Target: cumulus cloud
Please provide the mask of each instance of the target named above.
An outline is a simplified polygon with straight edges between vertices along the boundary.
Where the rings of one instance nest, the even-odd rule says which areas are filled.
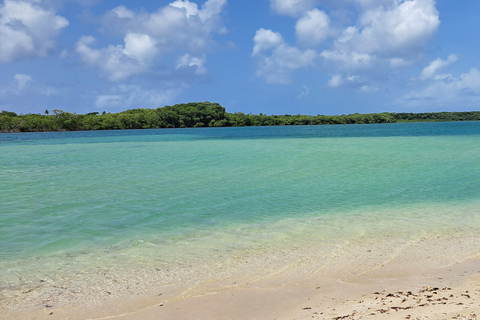
[[[317,9],[313,9],[305,14],[296,24],[296,36],[298,40],[302,45],[310,47],[316,47],[328,36],[329,30],[330,19],[326,13]]]
[[[199,8],[196,3],[185,0],[177,0],[166,6],[160,7],[156,12],[135,12],[129,9],[124,6],[120,6],[106,13],[103,19],[103,28],[110,32],[125,34],[128,33],[137,33],[148,34],[151,38],[156,40],[161,47],[162,51],[189,50],[195,52],[205,51],[212,42],[212,34],[226,32],[222,23],[221,14],[226,4],[226,0],[208,0]]]
[[[254,46],[252,55],[254,56],[260,53],[260,52],[269,50],[283,43],[284,42],[283,38],[280,33],[271,31],[273,30],[268,30],[261,28],[256,33],[253,40],[254,42]]]
[[[333,88],[340,87],[344,82],[342,75],[338,74],[336,74],[331,77],[332,78],[328,81],[328,85]]]
[[[477,107],[480,103],[480,73],[478,69],[473,68],[468,72],[456,77],[451,75],[445,79],[438,79],[431,82],[425,89],[418,91],[414,91],[408,94],[396,102],[400,104],[409,107],[421,107],[428,102],[429,105],[433,104],[439,107],[446,107],[450,108],[459,106],[463,108],[472,107]]]
[[[206,69],[205,66],[206,62],[206,58],[205,56],[201,57],[194,57],[189,54],[185,54],[177,59],[176,69],[195,69],[194,73],[198,75],[206,73]]]
[[[417,80],[417,85],[423,89],[413,91],[396,101],[397,103],[408,107],[421,107],[427,104],[433,104],[439,107],[447,107],[451,108],[456,106],[467,107],[477,107],[480,103],[480,72],[477,68],[472,68],[466,73],[456,76],[452,74],[438,74],[437,72],[442,69],[458,60],[457,55],[451,54],[447,60],[438,59],[434,60],[426,67],[422,71],[419,77],[413,80]]]
[[[187,18],[188,17],[198,15],[198,5],[195,3],[190,2],[188,1],[178,0],[169,4],[169,5],[177,8],[181,8],[185,9]]]
[[[447,60],[443,60],[439,58],[438,58],[430,63],[429,66],[425,67],[421,73],[420,78],[424,80],[427,79],[432,78],[436,75],[437,71],[457,61],[458,57],[454,54],[450,54]],[[445,76],[441,76],[439,77],[443,77]]]
[[[135,17],[135,13],[126,7],[122,5],[121,5],[111,10],[111,13],[120,19],[132,19]]]
[[[352,0],[362,8],[370,8],[383,6],[384,7],[392,7],[396,5],[401,2],[406,1],[404,0]]]
[[[358,52],[354,51],[325,50],[319,55],[331,64],[332,62],[335,69],[346,70],[353,70],[370,69],[376,59],[376,57],[367,53]]]
[[[413,61],[408,61],[402,58],[390,58],[389,61],[389,66],[392,68],[399,68],[408,67],[412,65],[413,63]]]
[[[75,49],[76,52],[80,55],[84,62],[88,63],[89,64],[94,64],[98,62],[100,60],[101,56],[101,52],[97,50],[90,48],[90,45],[94,43],[95,42],[95,38],[91,36],[82,36],[76,44]]]
[[[120,85],[113,88],[109,93],[97,96],[95,100],[95,107],[98,109],[123,110],[140,106],[144,108],[155,108],[160,107],[166,104],[171,104],[185,88],[185,85],[177,85],[163,90],[153,89],[147,89],[141,86],[135,85]]]
[[[367,92],[378,90],[374,80],[379,72],[408,67],[419,61],[425,51],[425,47],[435,34],[440,24],[439,15],[433,0],[413,0],[383,1],[377,0],[363,1],[355,0],[361,3],[362,9],[355,25],[346,27],[329,49],[324,50],[321,54],[328,68],[340,73],[345,77],[350,74],[361,75],[365,81],[362,91]],[[345,82],[345,86],[350,86],[350,82]]]
[[[77,43],[75,49],[85,63],[99,67],[109,80],[114,81],[124,80],[132,76],[147,72],[168,53],[176,53],[182,58],[169,62],[175,65],[176,70],[186,67],[195,68],[195,74],[202,74],[206,72],[206,61],[205,54],[212,49],[214,43],[212,39],[214,33],[221,33],[225,31],[222,23],[221,14],[223,9],[226,4],[226,0],[208,0],[200,8],[196,3],[185,0],[177,0],[151,13],[143,11],[136,12],[124,6],[119,6],[107,12],[103,18],[105,31],[119,33],[124,37],[124,44],[112,45],[105,48],[96,49],[92,46],[95,40],[92,36],[83,36]]]
[[[367,81],[361,77],[357,75],[351,75],[333,74],[328,82],[328,86],[332,88],[347,87],[354,88],[361,92],[375,92],[379,90],[377,86],[367,84]]]
[[[377,62],[397,64],[401,61],[409,61],[417,59],[424,51],[426,45],[436,32],[440,23],[439,14],[435,7],[435,2],[431,0],[405,0],[392,7],[373,7],[368,9],[360,15],[357,24],[346,28],[330,50],[325,52],[331,52],[323,57],[327,60],[338,61],[338,56],[344,56],[354,58],[360,55],[374,57]],[[359,67],[364,63],[368,64],[372,61],[367,59],[348,64],[346,68],[353,69]]]
[[[288,83],[290,80],[290,74],[300,68],[304,68],[313,65],[317,56],[315,50],[306,50],[302,51],[295,47],[287,45],[282,36],[278,33],[268,30],[262,28],[256,32],[254,39],[254,47],[252,55],[256,57],[258,64],[257,75],[265,78],[268,83]]]
[[[45,57],[56,48],[56,39],[61,30],[69,25],[68,20],[58,15],[53,11],[42,8],[38,1],[22,1],[4,0],[4,4],[0,6],[0,62],[7,62],[34,57]]]
[[[146,64],[150,62],[157,53],[156,42],[149,36],[145,34],[128,33],[125,37],[124,41],[125,45],[123,51],[124,54],[129,57],[138,61],[142,64]]]
[[[332,87],[347,87],[364,88],[360,91],[369,92],[378,90],[378,86],[375,82],[383,78],[380,74],[393,70],[408,67],[422,60],[426,46],[436,33],[440,23],[439,15],[434,0],[359,0],[329,1],[325,0],[321,2],[326,11],[322,11],[314,7],[321,1],[281,0],[271,0],[270,4],[274,12],[281,14],[289,14],[298,18],[295,27],[297,46],[288,46],[279,33],[268,33],[263,29],[259,29],[254,39],[254,55],[263,50],[262,46],[277,48],[287,45],[291,51],[305,52],[301,48],[312,50],[309,55],[319,57],[318,61],[323,61],[324,68],[334,75],[328,85]],[[351,19],[342,19],[333,12],[340,4],[344,6],[350,4],[350,8],[354,14]],[[275,64],[275,49],[270,56],[266,56],[270,64]],[[259,64],[259,73],[265,73],[265,64]],[[362,86],[358,82],[351,79],[362,79]],[[267,39],[260,42],[261,36]],[[284,68],[285,77],[288,70]],[[290,68],[292,73],[296,68]],[[275,67],[269,69],[274,71]]]
[[[270,5],[272,10],[278,14],[296,16],[300,15],[309,10],[313,9],[315,5],[316,0],[270,0]]]
[[[90,47],[96,41],[92,36],[83,37],[78,41],[75,47],[76,52],[81,56],[82,60],[88,64],[100,67],[107,76],[109,80],[114,81],[124,80],[133,75],[146,72],[152,64],[153,60],[157,53],[156,42],[147,35],[143,34],[129,33],[124,37],[124,45],[110,46],[104,49],[97,50]]]

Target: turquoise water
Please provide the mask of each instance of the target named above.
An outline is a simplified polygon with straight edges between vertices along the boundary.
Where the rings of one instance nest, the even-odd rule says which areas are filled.
[[[121,274],[150,268],[155,263],[164,267],[195,261],[199,265],[214,257],[223,261],[250,252],[306,245],[328,248],[340,239],[396,233],[408,236],[428,232],[438,234],[452,229],[478,233],[480,213],[476,209],[480,201],[480,122],[404,124],[183,129],[0,134],[0,274],[5,275],[0,288],[10,298],[15,290],[22,290],[40,279],[81,279],[80,271],[92,278],[91,268],[98,268],[100,261]]]

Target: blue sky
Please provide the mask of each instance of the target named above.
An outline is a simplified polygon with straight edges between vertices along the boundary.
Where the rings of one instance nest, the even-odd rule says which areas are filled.
[[[181,103],[199,101],[218,102],[230,112],[277,114],[339,114],[381,112],[419,112],[480,110],[480,0],[242,0],[175,1],[115,0],[1,0],[0,5],[0,109],[23,113],[42,113],[46,110],[58,109],[79,113],[98,111],[117,112],[133,108],[154,108]]]

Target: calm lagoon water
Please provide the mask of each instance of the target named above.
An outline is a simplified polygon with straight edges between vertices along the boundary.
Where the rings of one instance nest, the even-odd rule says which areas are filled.
[[[112,283],[128,276],[141,284],[155,272],[154,282],[171,284],[223,272],[225,276],[231,275],[238,259],[272,253],[280,266],[282,259],[278,252],[300,247],[316,248],[317,256],[327,257],[344,243],[391,236],[412,237],[460,232],[477,234],[480,226],[480,122],[231,128],[213,128],[0,134],[0,294],[8,301],[17,301],[19,293],[34,286],[43,292],[31,300],[54,294],[53,288],[60,284],[84,295],[93,290],[92,283],[99,283],[99,273],[108,274]],[[220,269],[212,268],[212,260]]]

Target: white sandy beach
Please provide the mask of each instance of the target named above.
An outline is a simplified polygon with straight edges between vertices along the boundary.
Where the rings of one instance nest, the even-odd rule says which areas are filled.
[[[339,251],[326,263],[317,261],[314,255],[269,273],[260,273],[262,257],[257,257],[258,261],[244,261],[252,264],[252,273],[223,278],[200,279],[193,285],[178,284],[171,286],[153,286],[142,292],[127,295],[108,292],[101,298],[95,300],[81,299],[56,301],[53,296],[37,305],[18,307],[12,305],[2,310],[4,319],[113,319],[123,320],[144,319],[317,319],[476,319],[480,312],[480,261],[477,256],[478,242],[476,237],[461,238],[452,236],[444,238],[427,238],[405,244],[400,249],[373,243],[353,243]],[[32,293],[24,292],[25,297]]]

